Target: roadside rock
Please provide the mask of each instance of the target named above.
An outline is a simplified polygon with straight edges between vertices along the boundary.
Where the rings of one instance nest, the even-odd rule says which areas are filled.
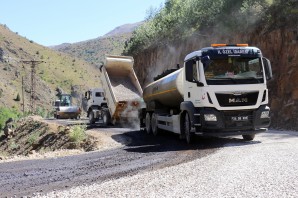
[[[14,134],[14,131],[13,120],[14,122],[13,118],[9,118],[5,123],[5,126],[3,130],[4,130],[4,134],[7,138],[11,138]]]

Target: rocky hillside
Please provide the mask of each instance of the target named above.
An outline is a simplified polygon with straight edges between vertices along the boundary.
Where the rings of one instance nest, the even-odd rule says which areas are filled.
[[[221,28],[207,29],[201,30],[186,38],[173,41],[164,44],[151,46],[134,54],[136,72],[142,85],[143,86],[153,81],[153,77],[165,70],[171,68],[175,68],[177,63],[183,64],[183,60],[186,55],[191,52],[210,45],[212,43],[247,43],[252,46],[258,46],[262,51],[264,56],[270,59],[272,64],[274,79],[269,82],[270,104],[272,111],[272,127],[298,130],[298,39],[297,8],[289,7],[282,10],[283,7],[276,6],[270,9],[267,14],[271,17],[269,21],[260,21],[253,28],[243,33],[232,32],[229,34],[224,33]]]
[[[82,126],[75,126],[71,127],[67,126],[63,126],[45,121],[39,116],[31,116],[22,119],[15,123],[14,124],[15,126],[8,136],[4,134],[0,133],[0,159],[10,158],[12,156],[27,156],[37,152],[41,154],[53,151],[71,149],[81,149],[85,151],[91,151],[96,149],[96,140],[85,132],[85,128]]]
[[[71,44],[67,43],[52,47],[54,49],[60,52],[63,52],[79,58],[96,65],[101,65],[104,60],[104,55],[108,54],[117,55],[121,55],[124,49],[125,42],[130,38],[134,29],[138,27],[141,23],[140,21],[139,23],[127,24],[117,27],[113,30],[103,36],[98,38],[80,42]]]
[[[100,74],[95,67],[86,62],[62,53],[50,49],[35,43],[32,41],[20,36],[16,33],[10,31],[8,27],[4,25],[0,25],[0,102],[0,106],[12,108],[15,107],[20,110],[22,109],[22,77],[24,80],[24,89],[25,111],[28,111],[31,85],[31,64],[25,64],[21,61],[39,60],[43,62],[37,66],[36,73],[36,99],[36,107],[51,110],[51,104],[55,97],[55,89],[58,87],[69,93],[71,92],[71,87],[84,90],[90,87],[98,86],[99,82],[98,74]],[[17,95],[20,95],[20,101],[17,100]]]

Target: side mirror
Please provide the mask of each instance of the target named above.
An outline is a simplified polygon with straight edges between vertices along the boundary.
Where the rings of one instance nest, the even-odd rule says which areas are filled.
[[[201,58],[201,62],[204,64],[208,65],[210,62],[210,57],[209,56],[205,56]]]
[[[193,82],[193,60],[191,60],[185,63],[185,73],[186,81],[191,82]]]
[[[262,60],[264,65],[266,80],[271,80],[272,78],[272,71],[271,64],[269,60],[269,59],[263,57]]]
[[[198,87],[204,87],[204,83],[198,81],[196,82]]]

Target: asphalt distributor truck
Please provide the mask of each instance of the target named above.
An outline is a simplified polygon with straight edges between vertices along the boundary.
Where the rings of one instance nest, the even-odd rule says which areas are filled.
[[[180,137],[190,143],[194,134],[206,136],[223,136],[242,135],[244,140],[253,140],[256,133],[265,132],[270,124],[270,109],[268,106],[268,96],[267,81],[272,78],[272,73],[270,61],[263,57],[260,49],[243,44],[228,45],[224,44],[212,44],[212,47],[207,47],[189,54],[185,57],[183,67],[166,71],[162,74],[154,78],[154,82],[146,86],[143,91],[143,99],[146,104],[146,108],[141,109],[139,113],[140,121],[140,125],[149,133],[158,134],[160,129],[180,134]]]

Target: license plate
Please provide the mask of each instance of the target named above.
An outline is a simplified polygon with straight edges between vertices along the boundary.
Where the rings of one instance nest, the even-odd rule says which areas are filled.
[[[248,116],[232,116],[231,119],[233,121],[248,121]]]

